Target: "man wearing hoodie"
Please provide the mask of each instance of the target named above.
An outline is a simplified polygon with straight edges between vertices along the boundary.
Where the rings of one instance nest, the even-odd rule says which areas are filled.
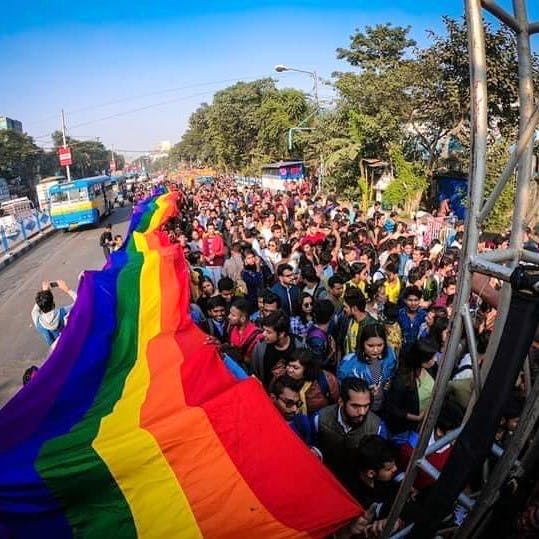
[[[66,322],[66,318],[72,307],[76,298],[76,293],[68,287],[65,281],[60,280],[56,282],[43,282],[41,291],[36,294],[35,304],[31,312],[32,320],[37,330],[49,346],[56,340],[65,326]],[[56,307],[51,288],[57,287],[62,291],[69,295],[72,299],[73,303],[67,306]]]

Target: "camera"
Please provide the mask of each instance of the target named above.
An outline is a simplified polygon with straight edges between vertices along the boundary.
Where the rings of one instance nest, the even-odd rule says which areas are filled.
[[[49,283],[50,288],[53,288],[58,287],[58,283],[57,281],[53,281]]]

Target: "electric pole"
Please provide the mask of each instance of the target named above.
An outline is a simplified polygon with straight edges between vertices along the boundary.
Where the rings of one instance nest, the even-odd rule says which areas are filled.
[[[66,137],[65,120],[64,111],[62,108],[61,113],[61,123],[62,129],[63,145],[64,149],[67,148]],[[70,165],[66,165],[66,169],[67,177],[68,182],[71,182],[71,178]]]

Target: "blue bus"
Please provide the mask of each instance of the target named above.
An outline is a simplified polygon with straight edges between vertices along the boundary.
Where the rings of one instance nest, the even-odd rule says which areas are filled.
[[[52,186],[49,190],[49,198],[51,221],[54,229],[69,229],[84,225],[96,224],[105,216],[110,215],[112,209],[115,196],[113,189],[113,182],[109,176],[95,176],[97,177],[84,178]]]

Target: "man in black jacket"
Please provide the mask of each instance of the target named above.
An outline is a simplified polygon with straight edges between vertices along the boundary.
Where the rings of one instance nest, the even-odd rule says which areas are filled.
[[[110,254],[110,250],[114,243],[112,233],[112,226],[109,222],[105,228],[104,232],[101,234],[99,242],[101,247],[102,247],[105,258],[107,261]]]

